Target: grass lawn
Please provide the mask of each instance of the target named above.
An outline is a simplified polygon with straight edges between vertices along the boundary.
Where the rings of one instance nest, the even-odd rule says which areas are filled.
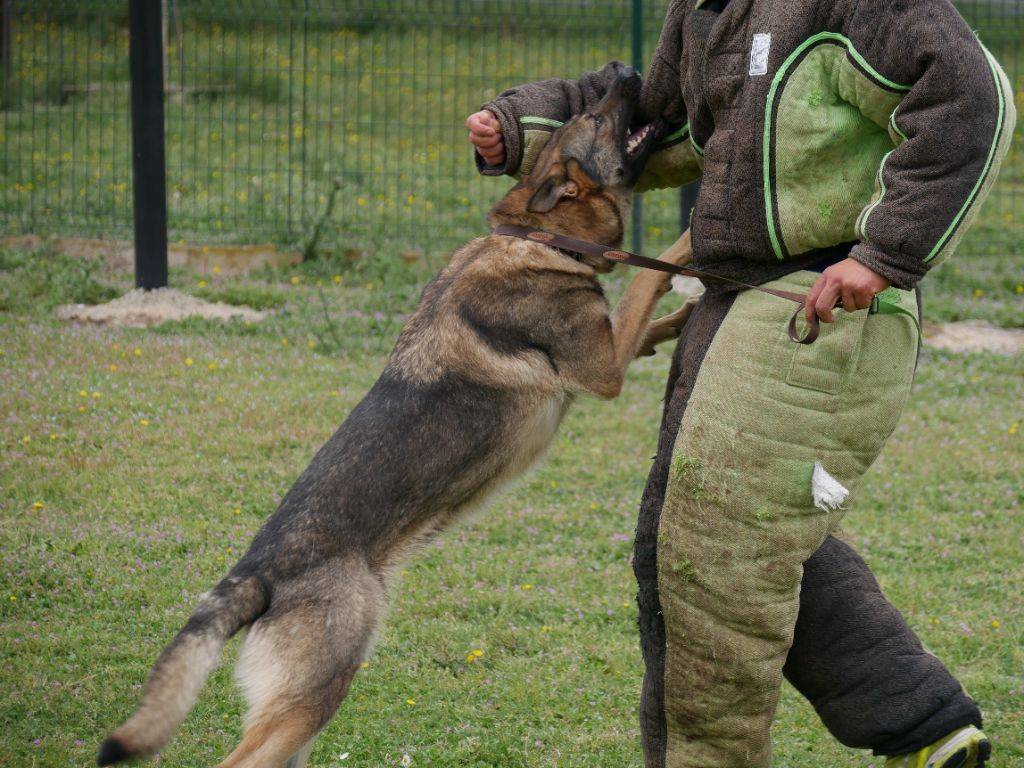
[[[149,330],[72,328],[53,320],[52,306],[65,301],[100,301],[130,287],[131,277],[52,253],[0,252],[0,766],[89,766],[106,731],[130,714],[151,663],[198,600],[229,568],[313,454],[371,385],[402,322],[436,263],[384,268],[381,261],[333,262],[233,278],[172,273],[172,286],[200,295],[277,310],[258,326],[188,321]],[[414,766],[636,766],[641,763],[636,708],[641,677],[630,554],[637,505],[655,445],[667,353],[637,362],[622,397],[611,404],[585,399],[572,411],[543,465],[474,520],[430,546],[403,571],[379,645],[338,715],[318,738],[312,766]],[[1020,566],[1024,532],[1024,359],[924,351],[915,395],[890,445],[863,485],[847,523],[853,540],[925,643],[951,666],[983,707],[1000,766],[1024,766],[1024,571]],[[1005,325],[1024,326],[1020,262],[980,256],[928,279],[939,319],[981,314]],[[158,765],[186,767],[217,762],[238,742],[243,705],[230,679],[237,639]],[[787,687],[774,732],[777,766],[879,766],[869,755],[842,749],[821,729],[812,710]],[[618,292],[624,277],[612,276],[609,291]]]

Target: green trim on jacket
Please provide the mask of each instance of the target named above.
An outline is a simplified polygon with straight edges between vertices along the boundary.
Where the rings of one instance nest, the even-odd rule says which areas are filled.
[[[994,181],[1000,158],[1007,152],[1011,141],[1015,122],[1015,110],[1013,102],[1013,90],[1006,76],[989,51],[983,47],[987,62],[991,71],[998,96],[998,117],[994,133],[982,173],[967,199],[939,240],[924,259],[925,263],[940,263],[950,255],[967,229],[963,224],[969,224],[976,214],[978,206]]]
[[[777,259],[855,239],[855,222],[874,186],[874,178],[884,154],[892,148],[887,119],[911,87],[883,77],[845,36],[825,31],[811,37],[795,48],[777,70],[767,95],[762,138],[763,201],[771,246]]]

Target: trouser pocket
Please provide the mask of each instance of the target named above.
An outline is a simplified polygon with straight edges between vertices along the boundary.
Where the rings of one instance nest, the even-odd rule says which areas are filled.
[[[870,313],[866,309],[854,312],[836,311],[834,323],[823,324],[818,338],[811,344],[795,344],[785,380],[789,385],[834,396],[841,394],[849,377],[856,368],[865,324]],[[832,402],[830,410],[836,406]]]

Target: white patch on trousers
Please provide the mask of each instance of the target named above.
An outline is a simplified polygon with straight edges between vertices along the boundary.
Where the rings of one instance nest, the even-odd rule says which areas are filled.
[[[814,506],[824,511],[828,512],[841,509],[849,494],[848,490],[825,470],[821,462],[815,462],[812,478],[812,494]]]

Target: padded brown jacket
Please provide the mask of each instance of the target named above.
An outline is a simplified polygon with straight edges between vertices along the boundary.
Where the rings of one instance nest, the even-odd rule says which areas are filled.
[[[679,128],[649,161],[640,189],[676,185],[704,177],[692,224],[696,266],[759,283],[821,260],[822,249],[857,240],[850,255],[903,288],[911,288],[933,266],[950,255],[976,213],[1009,146],[1015,119],[1013,92],[1001,69],[948,0],[732,0],[721,11],[714,1],[675,0],[670,7],[643,89],[641,115],[646,121],[664,115]],[[525,174],[551,130],[601,97],[612,70],[610,66],[575,80],[549,80],[508,90],[486,105],[502,122],[508,160],[499,168],[478,163],[483,174]]]

